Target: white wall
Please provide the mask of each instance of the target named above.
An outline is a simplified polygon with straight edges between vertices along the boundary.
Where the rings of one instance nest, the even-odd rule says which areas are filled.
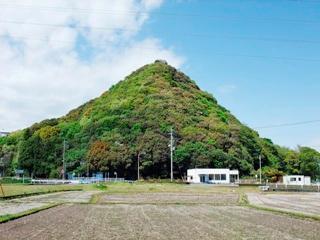
[[[283,179],[283,183],[289,185],[310,185],[311,183],[311,178],[309,176],[297,175],[287,175],[289,176],[284,176]]]
[[[237,170],[222,169],[189,169],[187,172],[188,179],[187,180],[188,182],[193,183],[201,183],[200,175],[205,175],[205,182],[208,182],[218,184],[229,184],[230,182],[230,174],[237,175],[239,175],[239,171]],[[209,175],[211,175],[212,174],[224,174],[226,175],[226,179],[224,180],[209,180]],[[192,176],[192,180],[191,178]]]

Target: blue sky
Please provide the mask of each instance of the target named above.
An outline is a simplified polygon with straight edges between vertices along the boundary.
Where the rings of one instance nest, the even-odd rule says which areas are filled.
[[[305,1],[275,0],[268,1],[252,0],[233,0],[227,1],[214,0],[210,1],[167,1],[159,10],[154,12],[140,35],[144,36],[151,35],[160,38],[166,46],[173,47],[177,52],[185,57],[187,62],[181,68],[197,82],[201,88],[214,94],[220,103],[226,107],[242,121],[252,127],[320,119],[320,74],[320,1]],[[299,144],[315,146],[320,146],[320,123],[306,125],[266,129],[258,129],[262,136],[270,138],[276,143],[287,146],[294,147]],[[289,59],[276,59],[272,57],[281,57]],[[293,60],[297,58],[302,60]]]
[[[275,143],[293,148],[299,145],[307,145],[320,149],[320,123],[278,128],[260,129],[255,127],[320,119],[320,74],[320,0],[110,0],[106,1],[102,0],[0,0],[0,89],[0,130],[11,131],[27,127],[43,119],[62,116],[72,109],[97,96],[139,67],[160,58],[179,68],[195,80],[202,89],[211,93],[242,122],[258,130],[262,136],[272,139]]]

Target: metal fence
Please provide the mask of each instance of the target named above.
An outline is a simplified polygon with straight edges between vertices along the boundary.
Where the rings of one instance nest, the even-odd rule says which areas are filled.
[[[80,183],[93,183],[110,182],[128,182],[123,178],[104,178],[88,177],[76,177],[72,178],[71,182],[78,181]]]
[[[90,184],[94,183],[111,182],[130,182],[128,181],[127,181],[123,178],[97,178],[93,177],[83,178],[78,178],[76,177],[69,180],[53,179],[33,179],[31,180],[31,184],[48,185],[70,184]]]
[[[268,184],[267,186],[269,187],[269,191],[285,191],[302,192],[320,192],[320,183],[316,184],[306,185],[291,185],[275,183],[276,184]]]
[[[67,184],[71,184],[72,182],[68,180],[52,179],[32,179],[31,182],[31,184],[48,185],[52,185]]]

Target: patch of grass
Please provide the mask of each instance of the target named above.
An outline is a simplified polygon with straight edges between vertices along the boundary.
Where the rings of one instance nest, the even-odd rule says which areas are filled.
[[[41,211],[55,207],[61,204],[51,204],[41,207],[32,209],[19,213],[15,214],[11,214],[0,216],[0,224],[14,220],[19,218],[33,214]]]
[[[3,184],[19,184],[17,183],[24,184],[29,184],[31,183],[31,179],[30,178],[20,179],[22,178],[17,179],[19,178],[5,177],[3,179],[2,177],[0,182]]]
[[[4,184],[2,185],[5,195],[0,195],[0,199],[9,199],[23,197],[41,194],[51,193],[55,192],[66,191],[70,191],[83,190],[83,187],[79,185],[35,185],[15,184]]]
[[[241,192],[239,195],[239,205],[244,206],[248,205],[249,203],[247,196],[245,193]]]
[[[91,200],[90,198],[89,204],[95,204],[99,203],[102,196],[102,194],[100,193],[98,194],[96,194],[92,195]]]
[[[302,219],[307,219],[311,220],[320,221],[320,216],[318,215],[312,215],[303,213],[295,212],[284,210],[277,209],[266,207],[249,204],[245,205],[250,208],[256,209],[259,210],[271,212],[277,214],[283,214],[292,217]]]
[[[103,191],[107,190],[107,185],[104,183],[99,183],[94,185],[95,188],[100,190]]]

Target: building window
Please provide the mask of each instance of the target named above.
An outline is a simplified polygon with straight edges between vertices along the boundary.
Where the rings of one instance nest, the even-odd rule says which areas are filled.
[[[214,176],[215,180],[220,181],[221,179],[221,175],[219,174],[215,174]]]
[[[301,177],[299,177],[298,180],[301,181]]]
[[[209,174],[209,178],[210,182],[212,180],[214,180],[214,175],[213,174]]]
[[[193,180],[193,176],[190,176],[190,179]]]
[[[222,181],[226,181],[226,174],[221,174],[221,179]]]
[[[295,182],[296,180],[296,178],[290,178],[290,182]]]

